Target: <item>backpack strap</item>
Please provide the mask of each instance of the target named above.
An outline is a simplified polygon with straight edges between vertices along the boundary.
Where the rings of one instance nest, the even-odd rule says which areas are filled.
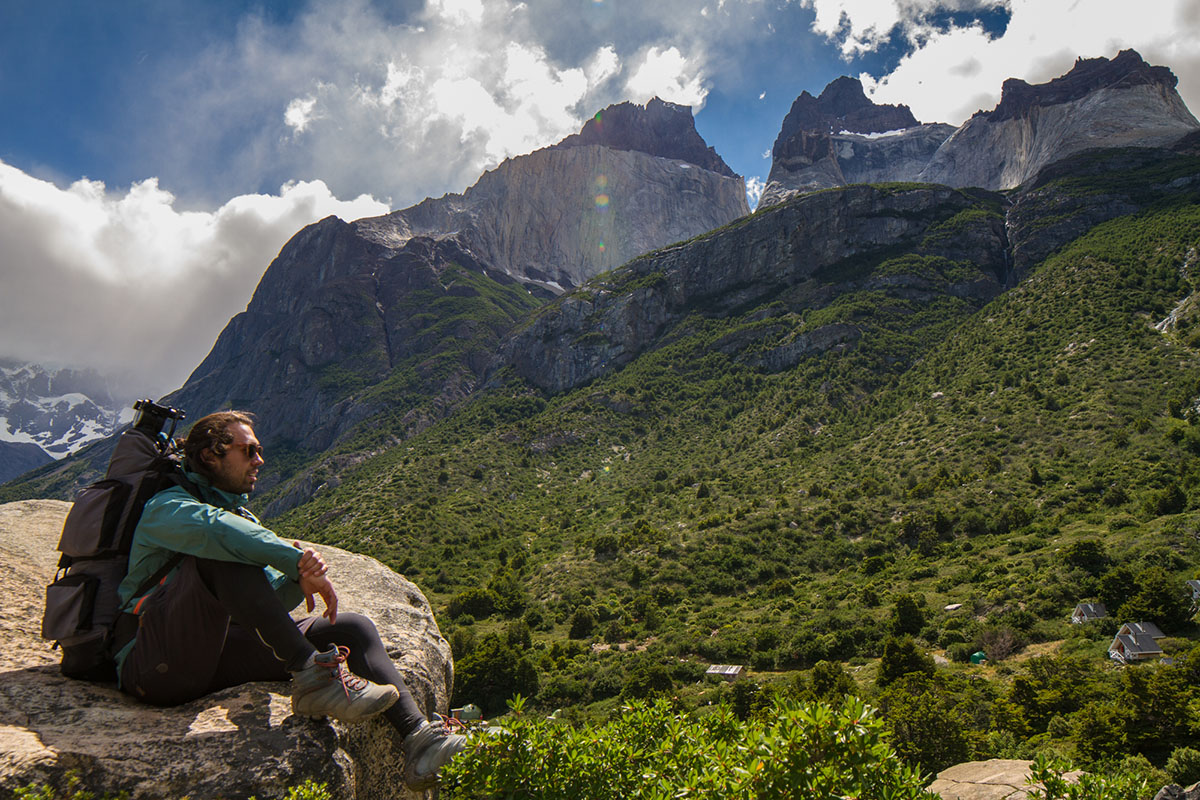
[[[113,625],[110,652],[114,654],[118,652],[136,637],[139,622],[137,614],[121,611]],[[187,554],[175,552],[164,564],[137,587],[132,597],[142,597],[179,565]],[[179,468],[167,474],[166,478],[170,483],[181,487],[198,500],[203,500],[199,486],[187,478]]]

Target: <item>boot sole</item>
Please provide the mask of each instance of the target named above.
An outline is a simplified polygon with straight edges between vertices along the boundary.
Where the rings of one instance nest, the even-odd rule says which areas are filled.
[[[379,703],[366,712],[353,716],[343,716],[325,713],[315,713],[299,710],[293,704],[293,714],[304,716],[317,720],[332,718],[347,724],[351,724],[369,720],[389,709],[399,698],[399,693],[393,688],[393,692],[381,699]]]

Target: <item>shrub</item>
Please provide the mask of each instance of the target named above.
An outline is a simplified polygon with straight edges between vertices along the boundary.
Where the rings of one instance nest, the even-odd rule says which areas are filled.
[[[1139,800],[1150,795],[1150,789],[1144,778],[1134,775],[1105,776],[1088,774],[1082,775],[1078,782],[1069,782],[1062,776],[1071,769],[1069,765],[1054,762],[1043,754],[1038,754],[1030,770],[1030,784],[1034,786],[1028,791],[1031,800]]]
[[[598,621],[595,611],[589,606],[581,606],[575,610],[570,619],[568,636],[572,639],[585,639],[591,635]]]
[[[1180,747],[1172,752],[1165,765],[1165,770],[1173,782],[1182,786],[1187,786],[1200,781],[1200,750],[1189,747]]]
[[[685,715],[660,698],[656,703],[634,702],[600,725],[568,728],[523,713],[523,701],[514,702],[503,735],[480,737],[474,746],[441,770],[447,795],[459,800],[505,797],[536,797],[545,800],[610,797],[661,800],[678,797],[777,800],[796,797],[853,797],[913,800],[925,797],[921,775],[895,758],[880,721],[858,700],[850,699],[838,710],[826,705],[778,701],[770,714],[741,723],[727,706],[713,707],[704,716]]]
[[[494,612],[497,599],[495,593],[488,589],[481,587],[472,587],[456,594],[450,600],[448,606],[448,614],[452,619],[467,614],[477,618],[486,618]]]
[[[494,714],[503,710],[507,701],[517,695],[534,696],[538,690],[538,675],[531,661],[517,652],[501,636],[489,635],[483,639],[473,651],[454,665],[456,670],[453,705],[463,705],[469,702],[479,705],[485,714]]]

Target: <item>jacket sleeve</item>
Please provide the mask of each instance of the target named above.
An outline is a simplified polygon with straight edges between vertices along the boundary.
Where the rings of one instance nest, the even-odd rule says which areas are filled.
[[[263,526],[236,514],[197,500],[181,490],[159,493],[147,503],[138,526],[138,535],[146,545],[204,558],[273,567],[293,582],[299,579],[297,565],[302,552]]]

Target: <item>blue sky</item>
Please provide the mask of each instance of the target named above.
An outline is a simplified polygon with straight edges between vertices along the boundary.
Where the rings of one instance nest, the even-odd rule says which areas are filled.
[[[0,355],[124,372],[156,394],[177,386],[205,354],[228,318],[244,307],[263,270],[292,232],[330,212],[351,220],[464,189],[501,160],[559,141],[606,104],[655,96],[693,106],[700,135],[747,181],[751,195],[770,169],[768,152],[791,102],[804,90],[816,94],[840,74],[858,77],[876,102],[907,103],[920,121],[960,123],[977,109],[993,107],[1008,76],[1040,83],[1067,72],[1077,57],[1113,56],[1126,46],[1175,71],[1188,106],[1200,109],[1200,0],[1158,0],[1144,5],[1115,0],[805,0],[326,0],[303,2],[220,0],[110,0],[102,3],[0,0],[0,310]]]

